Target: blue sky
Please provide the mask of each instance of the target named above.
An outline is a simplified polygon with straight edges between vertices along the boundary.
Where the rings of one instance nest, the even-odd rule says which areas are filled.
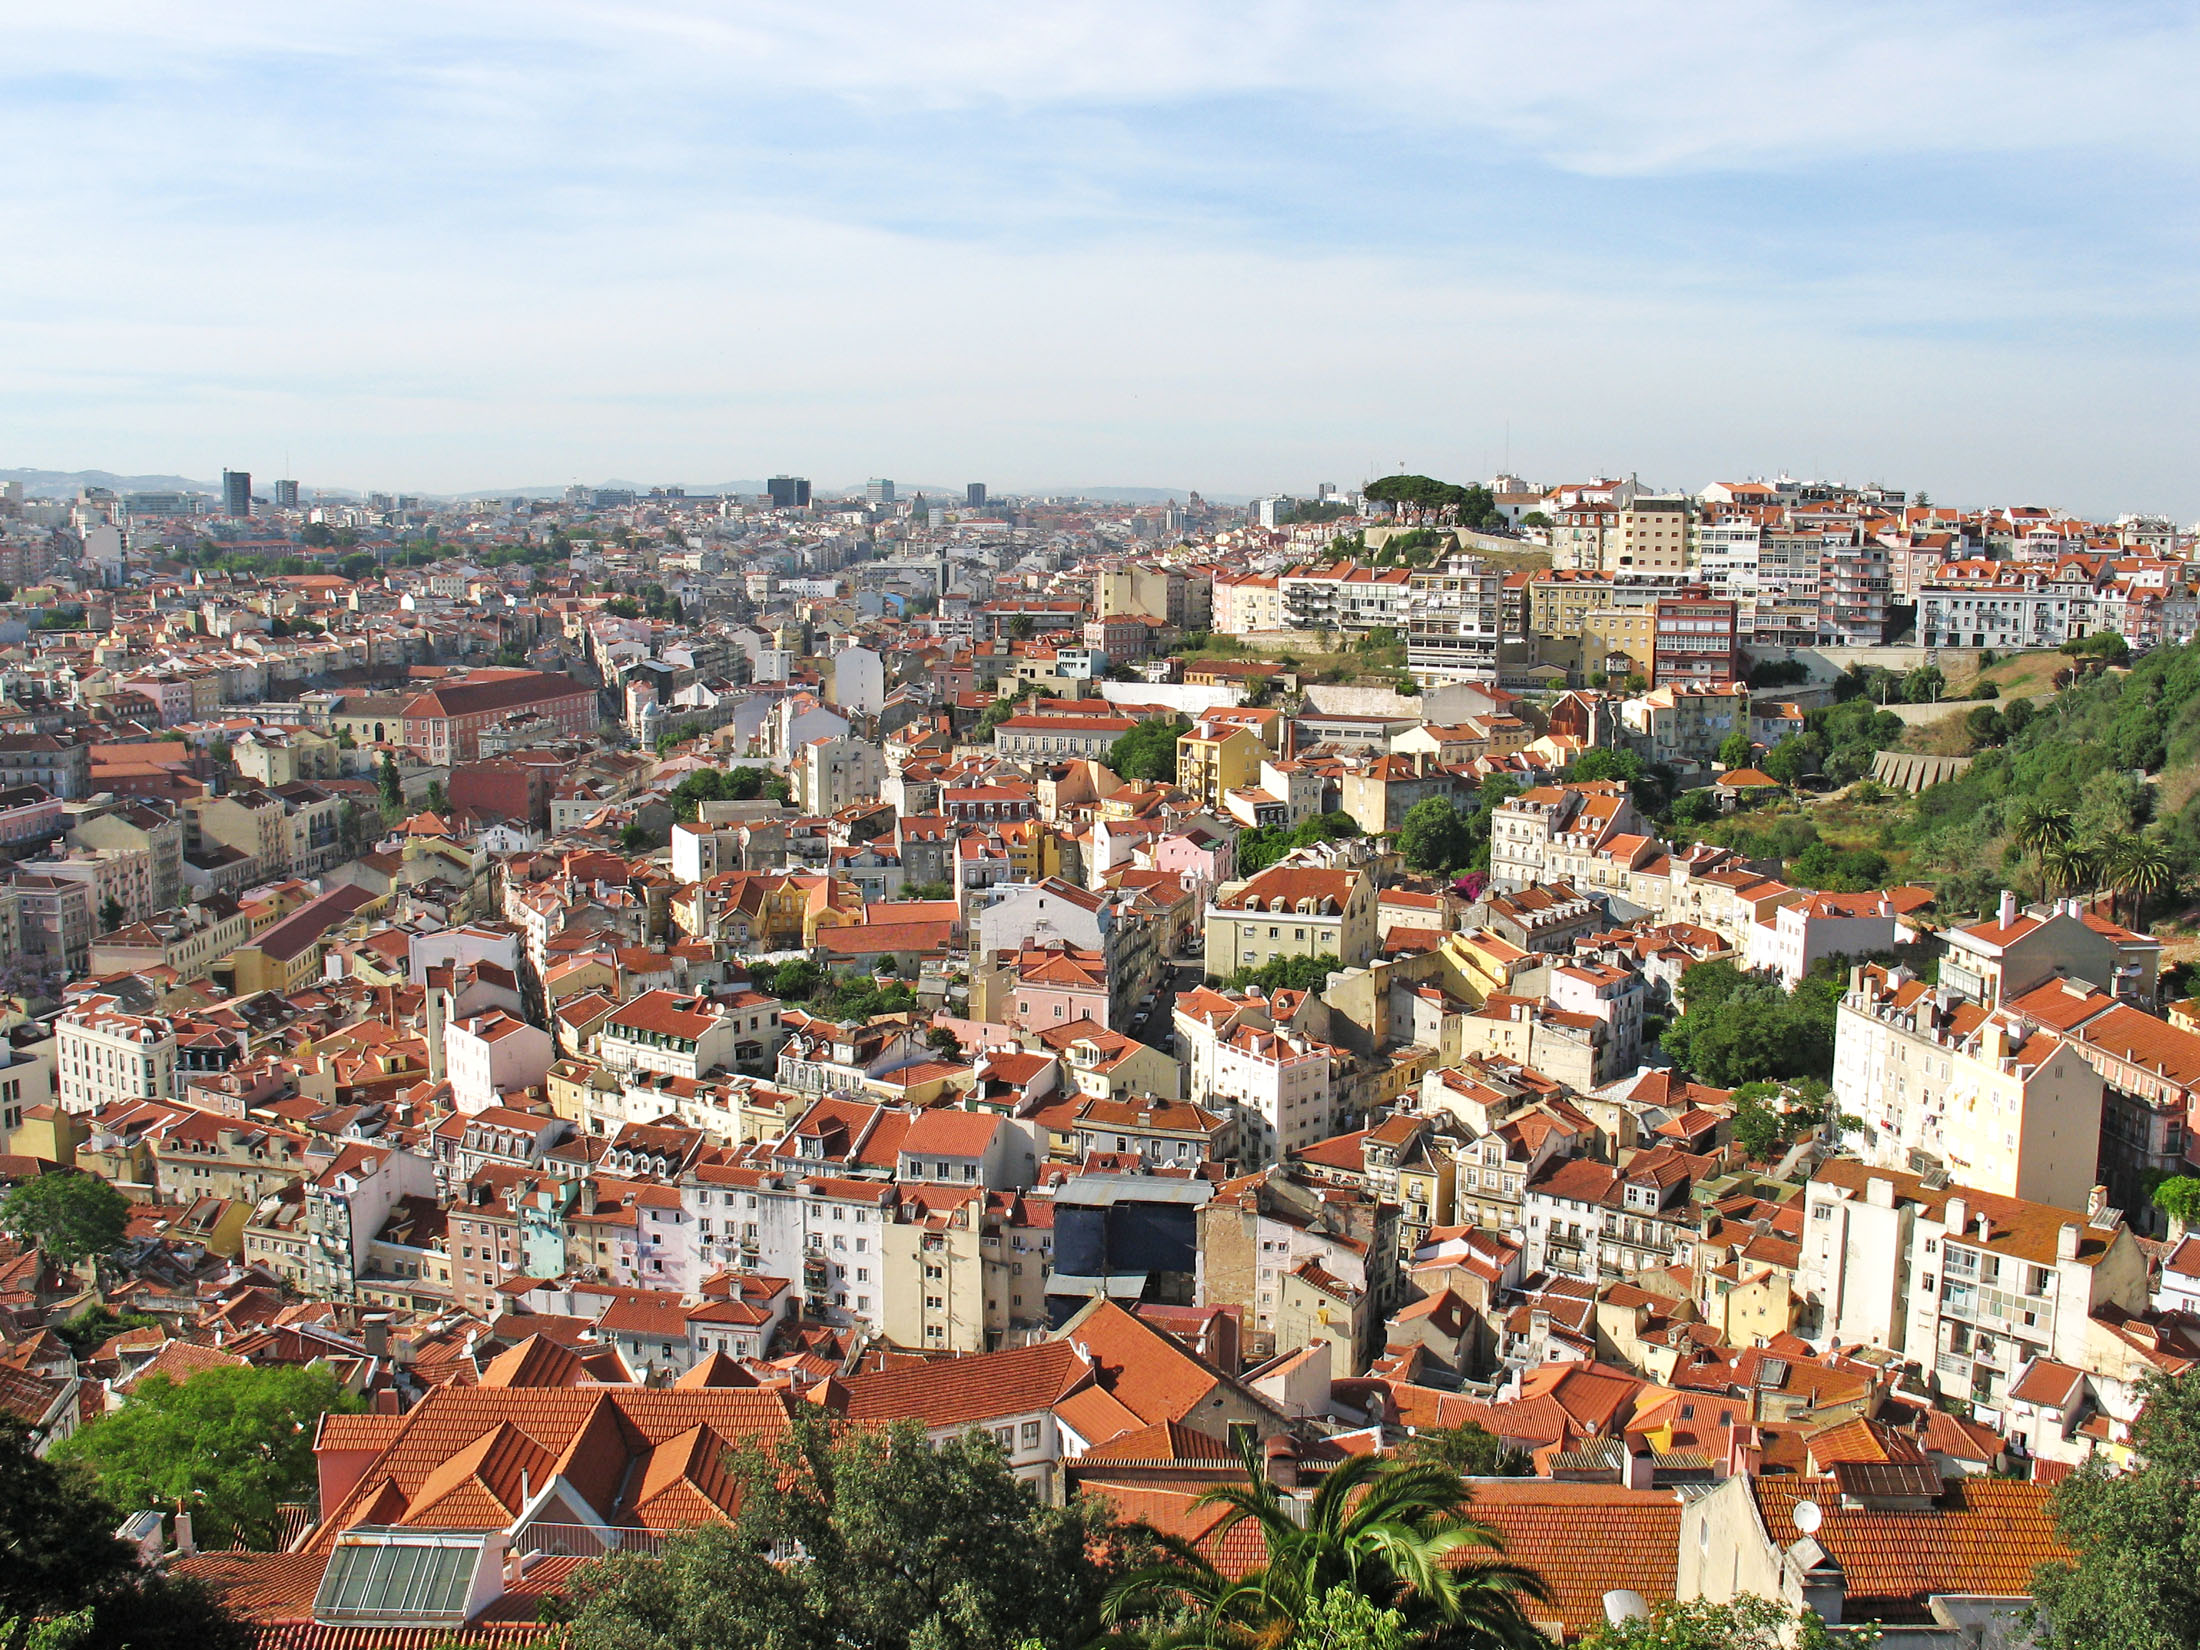
[[[1786,470],[1923,487],[1940,499],[2197,514],[2195,228],[2200,13],[2172,5],[1360,4],[610,5],[94,4],[17,18],[0,80],[0,136],[13,160],[0,279],[0,463],[212,474],[227,463],[329,485],[462,489],[620,477],[701,483],[791,469],[837,485],[871,474],[1017,488],[1112,482],[1246,492],[1356,481],[1400,463],[1454,478],[1512,466],[1538,480],[1629,470],[1663,486]]]

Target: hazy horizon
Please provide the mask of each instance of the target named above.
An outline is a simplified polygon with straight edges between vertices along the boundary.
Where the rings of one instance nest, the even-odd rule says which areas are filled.
[[[1674,489],[1779,472],[1896,486],[1956,503],[2200,515],[2187,449],[2199,376],[2189,272],[2200,16],[2163,5],[1476,5],[712,5],[180,7],[103,3],[17,19],[1,122],[16,154],[0,465],[197,475],[235,466],[324,486],[459,495],[588,476],[961,475],[1009,492],[1177,485],[1233,498],[1412,469],[1457,480],[1637,473]]]

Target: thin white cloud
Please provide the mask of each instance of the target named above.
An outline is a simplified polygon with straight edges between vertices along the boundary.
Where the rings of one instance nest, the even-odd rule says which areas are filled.
[[[287,450],[307,478],[441,488],[612,474],[706,481],[794,465],[821,475],[983,473],[1000,483],[1155,481],[1233,490],[1347,479],[1402,457],[1452,475],[1498,461],[1511,422],[1515,465],[1546,474],[1624,466],[1669,482],[1786,466],[2106,506],[2200,507],[2175,437],[2192,422],[2188,265],[2102,240],[2099,203],[2034,185],[2049,169],[2086,170],[2108,197],[2143,174],[2167,209],[2131,224],[2157,246],[2190,220],[2196,21],[2186,12],[1907,6],[1380,4],[605,5],[553,0],[531,5],[89,5],[18,20],[0,103],[0,140],[17,159],[0,285],[0,440],[16,461],[205,471]],[[1915,177],[1923,166],[1969,167],[1989,200],[1921,225]]]

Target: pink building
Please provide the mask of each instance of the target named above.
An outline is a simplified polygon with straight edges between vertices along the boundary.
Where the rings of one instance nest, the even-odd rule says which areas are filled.
[[[1110,993],[1103,953],[1058,942],[1043,948],[1023,951],[1016,960],[1018,975],[1011,999],[1009,1016],[1011,1023],[1034,1032],[1087,1019],[1108,1030]]]

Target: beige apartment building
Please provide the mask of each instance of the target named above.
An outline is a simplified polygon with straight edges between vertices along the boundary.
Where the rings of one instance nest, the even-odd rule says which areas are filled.
[[[1855,968],[1838,1012],[1833,1090],[1841,1112],[1858,1120],[1842,1143],[1874,1167],[1911,1169],[1922,1162],[1941,1165],[1953,1180],[1986,1193],[2069,1209],[2085,1209],[2095,1183],[2105,1089],[2099,1072],[2061,1035],[1929,985],[1904,969]]]

